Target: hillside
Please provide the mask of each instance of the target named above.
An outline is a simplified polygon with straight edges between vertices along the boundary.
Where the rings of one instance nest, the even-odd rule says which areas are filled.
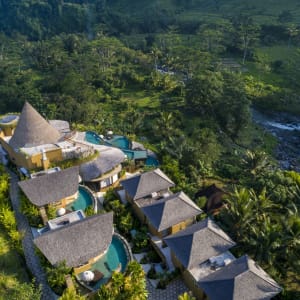
[[[300,3],[295,0],[280,1],[276,0],[164,0],[123,0],[0,0],[0,114],[20,111],[25,101],[29,101],[45,118],[67,120],[74,129],[94,131],[101,135],[110,130],[140,142],[157,154],[162,170],[183,190],[200,205],[204,201],[193,196],[204,186],[214,183],[224,186],[240,200],[238,209],[220,217],[220,223],[226,223],[228,232],[235,233],[243,251],[259,261],[286,290],[277,299],[299,299],[299,286],[300,178],[295,171],[300,170],[299,150],[299,135],[297,131],[289,131],[292,144],[280,148],[286,158],[290,145],[296,153],[292,163],[278,164],[278,142],[274,136],[253,122],[252,109],[268,115],[268,119],[283,122],[284,116],[290,116],[294,127],[298,127],[300,112]],[[254,207],[264,209],[266,214],[252,216]],[[252,206],[247,207],[249,200]]]
[[[0,30],[10,34],[21,33],[32,39],[39,39],[63,32],[68,33],[80,33],[84,32],[90,34],[94,33],[99,29],[107,31],[111,34],[130,33],[151,33],[165,31],[170,25],[177,26],[184,32],[197,28],[199,24],[213,22],[217,19],[227,19],[243,13],[251,15],[254,20],[261,24],[277,24],[281,17],[281,21],[299,23],[300,15],[300,4],[294,0],[288,0],[284,2],[277,0],[258,1],[216,0],[212,1],[206,0],[185,0],[129,1],[115,0],[111,1],[101,0],[78,1],[74,0],[53,0],[49,1],[35,0],[12,1],[2,0],[0,4]]]

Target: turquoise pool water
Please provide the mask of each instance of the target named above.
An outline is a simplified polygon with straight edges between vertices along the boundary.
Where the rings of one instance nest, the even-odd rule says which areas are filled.
[[[118,269],[120,263],[121,265],[121,272],[124,272],[128,263],[127,255],[126,252],[125,247],[123,243],[118,237],[114,236],[113,236],[111,245],[110,245],[108,250],[107,253],[94,264],[92,266],[91,270],[97,270],[103,273],[104,277],[95,284],[93,286],[94,289],[98,289],[101,285],[106,283],[111,277],[114,270]]]
[[[157,159],[151,156],[148,156],[145,162],[145,165],[148,166],[152,166],[156,167],[159,166],[159,163]]]
[[[117,135],[112,137],[112,139],[108,140],[104,140],[99,137],[95,132],[89,131],[85,133],[85,140],[91,143],[98,145],[104,145],[116,147],[122,150],[129,160],[130,159],[136,160],[134,159],[142,160],[146,159],[145,164],[147,166],[152,166],[156,167],[160,165],[157,159],[151,156],[147,156],[147,152],[144,150],[131,150],[130,147],[130,141],[124,136]]]
[[[95,133],[93,132],[89,132],[89,131],[85,133],[85,139],[86,141],[91,143],[94,144],[99,145],[103,144],[103,140]]]
[[[80,210],[80,209],[84,211],[87,207],[93,205],[93,199],[89,192],[84,188],[80,186],[78,192],[78,196],[76,200],[68,205],[67,204],[67,209],[75,211],[76,210]]]
[[[112,146],[122,149],[129,149],[130,147],[130,141],[124,136],[114,136],[112,139],[108,140],[108,144],[109,142]]]

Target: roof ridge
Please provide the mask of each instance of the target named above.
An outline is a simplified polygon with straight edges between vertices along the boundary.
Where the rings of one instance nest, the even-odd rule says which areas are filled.
[[[210,218],[206,218],[208,219],[206,228],[213,232],[224,239],[225,240],[233,243],[236,244],[236,242],[231,239],[227,233],[212,220]],[[219,228],[214,228],[214,226],[218,227]]]
[[[178,198],[179,198],[183,201],[188,205],[191,207],[192,207],[197,210],[199,210],[202,214],[202,211],[200,207],[198,207],[198,206],[192,199],[191,200],[189,196],[182,191],[181,190],[178,194]],[[180,196],[183,195],[183,197]]]

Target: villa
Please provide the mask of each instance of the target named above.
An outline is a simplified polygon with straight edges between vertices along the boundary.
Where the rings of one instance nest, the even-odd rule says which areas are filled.
[[[97,153],[97,157],[80,167],[80,174],[84,182],[89,183],[98,190],[111,185],[118,183],[122,168],[121,164],[125,159],[124,153],[117,148],[104,145],[96,145],[86,141],[84,132],[71,131],[68,122],[61,120],[53,120],[47,121],[26,101],[20,115],[6,115],[0,119],[0,143],[2,148],[8,155],[10,160],[19,167],[26,170],[31,170],[42,169],[47,170],[51,164],[70,159],[76,159],[85,158]]]
[[[112,241],[113,231],[113,213],[107,213],[105,214],[98,214],[79,220],[75,219],[73,222],[68,219],[68,215],[61,217],[62,219],[57,222],[55,228],[44,233],[34,239],[35,244],[53,266],[65,260],[67,266],[74,268],[74,272],[77,273],[81,272],[90,268],[92,264],[105,254]]]
[[[164,241],[171,250],[172,260],[175,266],[181,270],[185,283],[199,300],[203,300],[207,299],[212,300],[255,300],[261,300],[270,299],[282,290],[275,281],[271,278],[252,260],[246,255],[237,259],[229,251],[235,244],[226,233],[215,224],[211,219],[208,218],[187,228],[175,234],[166,237]]]
[[[61,208],[65,208],[69,204],[75,201],[78,195],[79,177],[79,167],[73,167],[64,170],[43,174],[27,180],[21,181],[18,184],[21,189],[27,197],[29,201],[40,209],[40,213],[45,224],[48,220],[46,219],[45,208],[50,205],[58,209]],[[40,173],[35,173],[38,175]]]
[[[199,280],[198,285],[203,290],[210,300],[238,300],[242,299],[249,300],[253,299],[258,300],[268,300],[280,293],[281,287],[262,269],[251,259],[246,255],[245,255],[235,260],[226,266]]]
[[[134,210],[136,214],[143,223],[145,219],[141,207],[146,205],[152,203],[153,200],[157,200],[161,199],[165,197],[169,197],[171,193],[169,189],[175,186],[174,182],[165,175],[161,170],[157,168],[157,169],[137,175],[127,179],[121,181],[121,184],[125,191],[126,200],[131,203]]]
[[[159,200],[154,200],[149,204],[145,206],[141,206],[141,210],[145,216],[146,222],[148,225],[149,230],[151,234],[162,238],[168,235],[173,234],[187,227],[196,222],[196,217],[203,212],[184,192],[179,192],[166,197]]]

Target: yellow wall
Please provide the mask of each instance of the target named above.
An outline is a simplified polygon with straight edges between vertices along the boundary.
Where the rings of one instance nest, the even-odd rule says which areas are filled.
[[[39,153],[32,156],[30,156],[22,152],[16,152],[12,149],[10,145],[6,143],[3,139],[0,138],[0,142],[3,148],[7,151],[12,162],[19,166],[25,167],[25,168],[30,170],[31,169],[42,168],[43,166],[42,157],[42,153]],[[50,150],[46,152],[46,155],[49,161],[52,162],[59,161],[63,160],[61,148],[57,148],[57,149]]]
[[[76,275],[83,272],[88,270],[90,269],[92,264],[93,264],[103,256],[106,252],[102,253],[96,257],[93,258],[88,261],[88,263],[82,266],[75,268],[74,269],[74,274]]]
[[[189,219],[180,223],[176,224],[171,227],[167,228],[167,229],[160,232],[157,231],[157,230],[149,221],[147,222],[148,228],[151,234],[159,237],[162,238],[170,234],[174,234],[179,231],[180,231],[193,224],[194,223],[194,219],[192,218],[190,219]],[[140,215],[139,217],[141,221],[141,216],[142,214],[140,211]],[[138,210],[138,207],[137,208]]]
[[[138,205],[134,202],[133,201],[132,207],[134,211],[134,212],[141,222],[141,223],[145,223],[146,221],[146,219],[143,213]]]
[[[199,300],[205,300],[209,299],[207,297],[201,288],[200,288],[195,280],[191,274],[188,270],[186,270],[181,274],[183,275],[183,279],[188,288],[192,291],[193,295]]]

